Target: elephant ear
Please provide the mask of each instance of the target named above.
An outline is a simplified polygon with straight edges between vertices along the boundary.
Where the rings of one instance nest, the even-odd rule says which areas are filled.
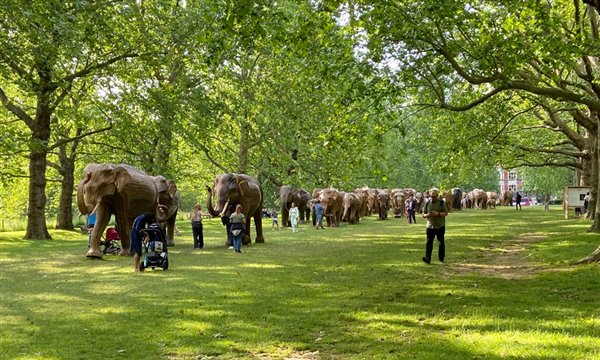
[[[169,196],[170,194],[171,198],[173,198],[175,197],[178,190],[176,185],[174,181],[168,180],[168,182],[167,180]]]
[[[131,175],[129,173],[125,168],[119,167],[114,170],[115,176],[115,185],[117,189],[118,192],[123,192],[125,188],[125,187],[132,179]]]
[[[249,192],[250,188],[249,183],[248,185],[248,180],[244,178],[238,176],[236,179],[238,187],[240,194],[240,198],[242,198],[246,195],[245,194]]]

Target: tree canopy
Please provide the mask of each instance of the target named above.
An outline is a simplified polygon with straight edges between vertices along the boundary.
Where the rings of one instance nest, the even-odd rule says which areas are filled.
[[[600,111],[598,11],[593,2],[568,1],[501,3],[494,1],[322,1],[123,1],[34,2],[11,0],[0,3],[0,102],[0,127],[7,136],[0,140],[2,210],[23,214],[23,194],[27,194],[28,239],[49,238],[45,218],[56,214],[58,227],[68,228],[73,187],[88,162],[124,162],[177,181],[186,207],[203,198],[203,189],[218,173],[243,172],[259,178],[269,198],[278,185],[292,185],[308,189],[330,186],[347,189],[363,186],[394,188],[460,187],[497,189],[496,167],[553,167],[577,172],[580,184],[593,187],[591,206],[597,207],[598,177],[598,115]],[[542,178],[530,190],[549,191]],[[600,232],[597,216],[592,229]]]

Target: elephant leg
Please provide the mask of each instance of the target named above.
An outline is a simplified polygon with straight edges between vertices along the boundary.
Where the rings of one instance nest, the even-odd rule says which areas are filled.
[[[176,220],[176,214],[172,216],[172,217],[168,219],[167,224],[167,246],[175,246],[174,239],[174,235]]]
[[[100,241],[102,233],[104,232],[107,226],[110,219],[110,213],[106,214],[104,213],[108,210],[98,208],[96,212],[97,216],[96,223],[92,229],[91,238],[92,236],[90,247],[86,255],[87,257],[92,258],[100,258],[102,257],[100,249]]]
[[[254,215],[255,228],[256,232],[255,243],[264,243],[265,241],[263,234],[262,223],[262,219],[261,212],[262,206],[259,206],[256,211]]]
[[[129,238],[130,230],[127,230],[127,220],[122,223],[117,221],[116,224],[116,229],[119,235],[121,243],[121,250],[119,254],[119,255],[124,256],[128,256],[129,254],[130,243]]]

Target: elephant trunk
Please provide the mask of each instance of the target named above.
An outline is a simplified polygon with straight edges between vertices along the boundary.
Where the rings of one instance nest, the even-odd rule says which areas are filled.
[[[342,217],[342,219],[348,222],[350,221],[349,216],[349,210],[350,206],[344,206],[344,211]]]
[[[217,211],[213,208],[212,201],[212,189],[208,186],[206,186],[207,192],[208,192],[207,201],[207,208],[211,216],[215,217],[220,216],[220,213],[224,210],[222,209],[218,211]]]
[[[85,182],[85,178],[79,182],[77,189],[77,202],[80,213],[81,214],[83,215],[88,213],[87,208],[85,204],[83,189],[83,186]]]
[[[157,221],[161,223],[166,222],[170,217],[170,215],[168,211],[168,207],[164,205],[159,205],[156,210],[155,215]]]

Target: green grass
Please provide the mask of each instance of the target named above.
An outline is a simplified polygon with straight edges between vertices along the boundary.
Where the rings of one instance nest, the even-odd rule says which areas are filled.
[[[296,235],[288,229],[272,231],[268,218],[264,223],[266,243],[245,246],[241,255],[224,248],[225,232],[218,218],[205,222],[206,251],[193,251],[189,222],[178,223],[183,233],[170,250],[171,268],[135,274],[131,257],[106,256],[101,260],[86,259],[86,235],[55,230],[51,241],[22,241],[23,232],[0,233],[0,359],[441,359],[600,359],[600,269],[597,264],[572,267],[569,263],[590,253],[600,244],[600,235],[585,232],[590,223],[580,219],[564,220],[559,206],[546,213],[542,207],[524,207],[520,213],[511,208],[450,213],[447,223],[447,263],[434,262],[429,266],[421,262],[424,250],[424,221],[409,226],[403,218],[380,222],[371,217],[358,224],[317,231],[303,224]]]

